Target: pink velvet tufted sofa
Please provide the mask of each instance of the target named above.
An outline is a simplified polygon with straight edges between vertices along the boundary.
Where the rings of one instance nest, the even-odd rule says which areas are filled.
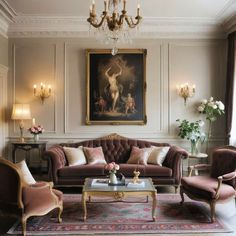
[[[73,147],[83,146],[86,147],[97,147],[101,146],[107,163],[112,162],[120,163],[120,172],[126,177],[133,177],[133,171],[137,165],[126,163],[129,158],[133,146],[143,148],[153,146],[171,146],[164,161],[162,166],[147,164],[149,165],[139,165],[140,177],[151,177],[153,181],[154,185],[169,185],[173,186],[177,189],[180,183],[182,172],[181,163],[183,159],[188,157],[188,153],[184,150],[178,147],[169,145],[168,143],[159,143],[133,139],[120,136],[116,134],[112,134],[98,139],[89,140],[75,143],[64,143],[50,147],[43,156],[48,160],[49,176],[56,186],[82,186],[86,177],[103,177],[107,174],[104,169],[104,164],[70,166],[68,166],[67,158],[62,146]]]

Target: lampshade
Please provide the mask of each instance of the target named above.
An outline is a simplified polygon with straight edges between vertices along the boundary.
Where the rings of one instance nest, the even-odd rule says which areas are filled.
[[[12,117],[10,117],[14,120],[22,120],[31,119],[31,115],[30,108],[29,104],[13,104]]]

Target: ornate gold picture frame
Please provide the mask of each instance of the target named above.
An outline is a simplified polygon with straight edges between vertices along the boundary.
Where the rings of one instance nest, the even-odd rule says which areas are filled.
[[[87,101],[86,124],[90,125],[93,124],[114,124],[121,125],[125,124],[130,125],[143,125],[147,123],[146,114],[146,61],[147,49],[119,49],[119,53],[114,56],[111,55],[111,51],[108,49],[86,49],[87,65]]]

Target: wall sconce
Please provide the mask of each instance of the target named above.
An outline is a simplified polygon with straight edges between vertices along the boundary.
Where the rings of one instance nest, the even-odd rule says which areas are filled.
[[[42,83],[41,82],[40,87],[41,88],[37,89],[37,85],[36,84],[33,86],[34,96],[39,97],[41,100],[42,104],[44,104],[44,101],[45,99],[50,97],[51,95],[51,85],[48,85],[46,88],[46,85]]]
[[[29,104],[13,104],[13,107],[11,119],[14,120],[20,120],[19,126],[20,130],[20,142],[23,143],[24,141],[23,133],[24,129],[24,124],[23,120],[31,119],[31,115],[30,108]]]
[[[184,83],[186,84],[177,85],[178,95],[184,99],[184,105],[186,105],[186,103],[187,99],[194,96],[196,87],[194,83],[194,85],[189,85],[188,83]]]

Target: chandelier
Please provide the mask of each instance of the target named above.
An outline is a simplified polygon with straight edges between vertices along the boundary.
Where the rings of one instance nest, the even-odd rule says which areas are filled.
[[[102,13],[100,18],[97,17],[95,7],[95,0],[93,0],[90,9],[90,14],[87,20],[90,24],[92,26],[97,29],[98,33],[98,38],[99,36],[103,42],[112,44],[112,52],[111,50],[112,55],[116,55],[118,51],[117,46],[117,42],[132,43],[130,32],[129,30],[135,28],[140,22],[142,18],[140,15],[140,4],[137,5],[137,15],[134,19],[130,16],[127,15],[126,6],[126,0],[123,0],[123,7],[119,14],[121,0],[104,0],[104,10]]]

